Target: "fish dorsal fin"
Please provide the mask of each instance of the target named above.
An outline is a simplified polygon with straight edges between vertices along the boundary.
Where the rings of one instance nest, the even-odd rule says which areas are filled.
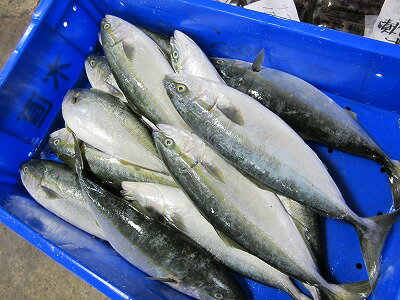
[[[122,46],[125,54],[129,61],[130,59],[130,62],[134,54],[134,48],[133,46],[126,43],[123,43],[122,41]]]
[[[354,112],[347,109],[344,110],[355,120],[358,121],[357,116],[358,115]]]
[[[207,171],[209,173],[217,180],[223,183],[225,183],[224,177],[222,171],[219,166],[215,163],[208,161],[203,160],[201,163],[201,164]]]
[[[171,283],[175,284],[179,283],[174,279],[172,278],[160,277],[158,278],[154,277],[145,277],[146,279],[155,281],[159,281],[165,283]]]
[[[44,192],[49,200],[54,200],[61,199],[62,197],[62,196],[58,194],[58,193],[51,189],[44,186],[41,186],[42,191]]]
[[[242,114],[239,108],[233,106],[231,102],[227,100],[218,100],[217,105],[217,107],[220,111],[223,114],[231,121],[236,124],[242,126],[244,125],[244,119]]]
[[[223,232],[216,228],[214,228],[216,232],[220,238],[224,243],[226,246],[239,249],[244,251],[244,249],[238,244],[223,233]]]
[[[265,51],[263,48],[257,55],[253,62],[252,66],[252,70],[255,72],[259,72],[261,69],[264,62],[265,56]]]

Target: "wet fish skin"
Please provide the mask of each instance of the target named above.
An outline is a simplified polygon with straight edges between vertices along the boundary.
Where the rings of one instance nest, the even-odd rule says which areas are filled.
[[[241,249],[231,240],[227,237],[221,238],[222,233],[217,233],[214,227],[204,218],[191,201],[179,188],[164,186],[159,184],[132,182],[122,182],[124,199],[131,201],[133,206],[138,205],[143,208],[162,217],[167,223],[176,228],[196,243],[207,251],[217,260],[224,264],[231,269],[244,276],[251,279],[282,290],[288,293],[295,299],[310,299],[300,292],[292,282],[289,277],[250,254]]]
[[[223,79],[220,76],[214,67],[211,63],[208,58],[201,49],[192,39],[181,31],[175,30],[174,35],[171,39],[171,47],[172,51],[171,60],[175,72],[185,74],[196,76],[204,78],[218,82],[224,83]]]
[[[164,55],[165,57],[168,61],[170,60],[172,51],[170,43],[170,37],[142,27],[138,26],[139,29],[141,30],[155,42]]]
[[[308,207],[286,197],[278,195],[278,199],[279,198],[291,217],[293,218],[298,229],[303,238],[310,246],[311,251],[315,259],[317,266],[321,266],[322,258],[323,258],[322,247],[320,236],[320,222],[318,214]]]
[[[283,119],[289,125],[304,137],[347,152],[374,160],[383,165],[388,173],[392,189],[393,196],[396,207],[400,206],[400,165],[398,161],[391,160],[348,111],[340,107],[329,97],[302,79],[278,70],[266,68],[257,73],[251,70],[251,63],[236,60],[216,58],[211,60],[214,64],[228,85],[252,97]]]
[[[77,149],[77,163],[76,167],[83,194],[101,228],[109,238],[108,240],[114,249],[124,258],[138,268],[154,278],[164,278],[166,284],[179,291],[197,299],[244,299],[243,292],[238,284],[227,271],[216,265],[212,259],[184,240],[175,231],[144,215],[130,206],[122,199],[107,191],[98,185],[84,177],[83,170],[83,161],[80,153]]]
[[[120,99],[121,101],[126,103],[127,101],[124,95],[120,89],[112,73],[111,68],[106,60],[105,56],[95,55],[89,55],[85,61],[85,68],[88,79],[92,87],[100,90],[110,94]]]
[[[76,174],[67,166],[58,162],[43,160],[31,160],[21,165],[20,173],[23,184],[33,198],[40,204],[48,210],[67,222],[101,239],[106,240],[106,236],[98,225],[90,209],[87,205],[83,196]]]
[[[135,116],[131,112],[126,106],[111,95],[95,89],[81,89],[79,90],[72,90],[68,92],[63,101],[62,108],[62,114],[67,126],[75,132],[77,136],[88,144],[121,160],[163,173],[168,173],[163,163],[160,159],[147,129],[143,123]]]
[[[157,124],[159,130],[152,132],[156,145],[171,174],[198,209],[208,220],[212,224],[252,254],[258,257],[272,266],[292,277],[316,286],[332,297],[338,297],[342,299],[363,299],[359,294],[361,286],[349,292],[345,287],[330,284],[322,278],[305,243],[290,217],[285,210],[277,197],[270,192],[259,188],[212,150],[195,134],[170,126],[162,124]],[[369,293],[365,289],[365,283],[363,283],[362,292]]]
[[[186,124],[179,115],[173,106],[163,87],[162,80],[165,75],[173,72],[172,68],[159,49],[155,42],[139,29],[133,25],[119,18],[108,15],[102,20],[101,27],[101,38],[104,52],[118,84],[125,95],[129,103],[138,108],[143,116],[155,124],[160,123],[164,123],[187,128]]]
[[[239,169],[253,177],[264,185],[283,195],[310,207],[322,215],[344,220],[354,226],[357,231],[367,268],[370,276],[371,286],[375,286],[379,276],[380,264],[380,254],[385,240],[400,211],[378,217],[362,218],[352,211],[346,204],[338,188],[322,163],[317,156],[301,138],[281,119],[252,98],[230,87],[204,79],[191,76],[176,74],[172,74],[165,77],[165,86],[172,101],[179,112],[194,131],[227,160]]]
[[[152,170],[123,161],[117,159],[91,146],[84,143],[82,147],[84,157],[91,172],[101,180],[103,184],[115,191],[120,191],[122,181],[151,182],[178,187],[177,185],[171,176],[169,175]],[[51,134],[50,137],[49,144],[52,149],[61,160],[72,168],[75,166],[75,156],[74,143],[72,135],[65,127]]]

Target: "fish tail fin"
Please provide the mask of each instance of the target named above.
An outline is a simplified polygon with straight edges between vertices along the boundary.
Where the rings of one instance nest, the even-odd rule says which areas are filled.
[[[330,284],[326,287],[321,287],[321,290],[328,300],[359,300],[366,299],[371,292],[371,288],[369,280],[345,284]]]
[[[391,213],[386,214],[363,219],[366,222],[354,224],[359,237],[361,248],[368,273],[371,287],[374,288],[380,275],[381,253],[382,249],[387,236],[396,220],[400,212],[400,209]]]
[[[312,299],[317,300],[321,300],[322,298],[321,291],[317,287],[307,284],[303,283],[304,287],[309,291],[312,297]],[[304,299],[308,299],[310,298],[304,295],[307,298],[304,298]],[[303,297],[299,299],[303,300]]]
[[[386,167],[392,192],[394,204],[395,209],[396,209],[400,208],[400,161],[396,160],[390,160],[388,161],[389,163],[384,167]]]

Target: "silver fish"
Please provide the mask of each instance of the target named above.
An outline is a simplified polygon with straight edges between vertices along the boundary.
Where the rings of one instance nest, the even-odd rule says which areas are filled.
[[[89,145],[84,143],[82,147],[84,157],[91,172],[95,175],[108,187],[115,191],[120,191],[122,181],[151,182],[178,187],[177,185],[171,176],[163,173],[145,168],[141,166],[132,164],[124,161],[119,160]],[[73,169],[75,165],[75,156],[74,143],[72,135],[66,128],[58,130],[50,135],[49,144],[52,149],[63,162],[67,164]]]
[[[319,273],[308,248],[290,217],[275,194],[259,188],[210,148],[206,146],[202,140],[194,134],[168,125],[158,124],[159,131],[154,131],[153,135],[158,149],[171,174],[191,200],[208,221],[249,252],[286,274],[302,281],[319,287],[324,293],[340,299],[361,299],[357,292],[347,291],[344,287],[327,283]]]
[[[187,242],[176,232],[128,205],[124,200],[107,191],[84,176],[83,161],[78,143],[75,143],[75,151],[77,160],[76,169],[84,197],[113,248],[124,258],[138,268],[152,277],[148,279],[162,281],[175,289],[197,299],[244,299],[243,292],[238,284],[227,271],[216,265],[212,259]]]
[[[92,87],[100,90],[110,94],[120,99],[121,101],[126,103],[127,101],[124,95],[118,86],[114,77],[112,73],[111,69],[104,56],[94,55],[89,55],[85,61],[85,68],[88,79]]]
[[[146,127],[131,113],[127,107],[118,101],[113,96],[94,89],[70,90],[63,100],[62,109],[62,114],[67,126],[76,133],[78,137],[90,145],[118,159],[156,171],[167,173],[165,166],[158,156],[157,152]]]
[[[101,38],[104,51],[118,84],[129,102],[139,109],[142,114],[148,119],[155,124],[162,122],[169,124],[187,128],[186,124],[179,115],[168,97],[163,86],[162,80],[165,75],[173,72],[172,68],[161,52],[156,44],[143,32],[133,25],[119,18],[113,16],[107,15],[101,24]]]
[[[171,61],[175,72],[190,75],[201,77],[211,80],[219,82],[224,83],[223,79],[220,76],[217,71],[204,53],[196,43],[188,36],[181,31],[175,30],[174,35],[171,39],[171,46],[172,52]]]
[[[236,272],[246,277],[259,282],[282,290],[288,293],[295,299],[310,299],[300,292],[293,283],[288,276],[265,263],[261,260],[245,251],[222,233],[217,231],[202,215],[186,195],[178,188],[171,187],[152,183],[130,182],[122,182],[124,199],[132,201],[133,205],[138,205],[151,213],[161,216],[169,224],[170,224],[207,251],[217,260]]]
[[[231,163],[239,169],[253,177],[264,185],[289,198],[297,201],[312,208],[316,211],[333,218],[342,219],[354,226],[358,233],[371,284],[374,287],[380,274],[380,254],[385,240],[400,211],[390,214],[368,218],[361,218],[347,206],[338,188],[324,165],[306,143],[283,120],[252,98],[230,87],[205,79],[191,76],[176,74],[165,77],[165,86],[172,101],[181,115],[196,133]]]
[[[30,160],[22,165],[20,172],[23,185],[34,199],[45,208],[67,222],[86,232],[102,239],[107,240],[106,236],[101,229],[84,199],[76,174],[66,165],[52,161],[42,160]]]
[[[307,82],[290,74],[274,69],[261,67],[258,72],[254,72],[254,64],[237,60],[215,58],[211,59],[228,85],[254,98],[281,118],[304,138],[316,141],[329,146],[337,148],[350,153],[372,159],[383,165],[388,173],[396,208],[400,206],[400,163],[388,157],[357,121],[353,113],[341,107],[332,99]],[[262,65],[263,58],[257,65]]]

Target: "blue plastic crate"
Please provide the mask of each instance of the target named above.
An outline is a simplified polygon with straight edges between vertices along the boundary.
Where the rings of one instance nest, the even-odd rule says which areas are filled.
[[[175,29],[183,30],[196,40],[208,55],[252,60],[262,47],[267,53],[266,65],[299,76],[321,89],[343,106],[357,113],[359,121],[393,159],[400,158],[400,131],[399,127],[400,97],[400,46],[387,44],[306,24],[289,21],[208,0],[121,0],[65,1],[43,0],[35,12],[28,28],[0,75],[0,221],[67,268],[110,297],[143,299],[188,298],[163,284],[145,279],[145,275],[121,258],[109,245],[75,228],[44,209],[30,197],[20,183],[18,169],[21,163],[32,157],[54,158],[46,146],[49,133],[63,125],[60,115],[61,102],[66,91],[74,87],[87,85],[84,73],[84,58],[94,50],[98,49],[97,34],[102,17],[107,13],[116,15],[136,24],[169,34]],[[335,150],[330,154],[325,146],[310,144],[325,163],[351,208],[364,217],[389,211],[392,202],[387,178],[376,163]],[[326,259],[325,270],[326,278],[334,282],[352,282],[367,278],[355,232],[347,223],[335,220],[325,220],[322,227]],[[399,299],[400,257],[400,236],[398,223],[388,238],[383,254],[382,274],[378,286],[370,299]],[[290,299],[285,293],[239,278],[247,293],[258,299]]]

